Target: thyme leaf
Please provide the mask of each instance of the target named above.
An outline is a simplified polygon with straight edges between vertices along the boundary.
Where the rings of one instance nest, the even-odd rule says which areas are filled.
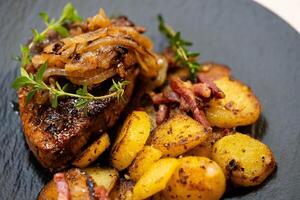
[[[164,34],[168,40],[171,48],[175,53],[175,58],[176,62],[185,66],[188,67],[191,74],[192,78],[194,78],[197,71],[200,69],[200,64],[194,59],[200,55],[200,53],[191,51],[186,48],[192,45],[192,43],[191,42],[186,40],[181,37],[181,33],[179,32],[175,32],[173,28],[170,25],[166,24],[162,16],[158,14],[159,28],[160,32]]]
[[[113,85],[109,91],[110,93],[106,95],[100,96],[95,96],[88,92],[87,85],[85,85],[81,88],[77,89],[75,94],[65,91],[68,86],[67,84],[61,87],[57,81],[55,87],[51,87],[46,84],[43,80],[43,75],[47,68],[47,63],[44,63],[39,69],[36,74],[37,75],[28,74],[24,68],[21,68],[21,75],[15,79],[12,85],[13,88],[18,89],[24,87],[28,87],[31,89],[27,96],[27,101],[29,102],[37,91],[48,91],[51,97],[50,99],[52,107],[56,108],[58,105],[58,98],[63,96],[67,96],[77,98],[77,102],[75,106],[79,108],[85,107],[89,102],[96,100],[101,100],[109,98],[117,98],[118,100],[123,98],[124,91],[125,87],[129,82],[128,81],[116,82],[112,79]]]
[[[35,29],[31,30],[33,31],[33,42],[29,45],[30,49],[34,43],[38,43],[44,41],[46,38],[46,34],[49,30],[53,30],[55,31],[63,37],[65,37],[69,36],[69,32],[68,31],[64,26],[65,23],[71,22],[82,21],[82,19],[78,13],[78,12],[72,3],[67,3],[64,7],[62,11],[61,17],[57,20],[53,18],[51,19],[46,12],[40,12],[39,15],[47,27],[40,33]]]

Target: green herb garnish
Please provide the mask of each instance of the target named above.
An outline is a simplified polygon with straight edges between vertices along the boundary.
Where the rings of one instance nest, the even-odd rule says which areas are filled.
[[[76,9],[73,5],[72,3],[67,3],[64,7],[62,11],[61,17],[57,20],[53,18],[51,20],[49,17],[47,13],[43,12],[39,13],[40,16],[43,21],[46,25],[47,26],[45,30],[43,30],[40,34],[36,29],[32,29],[33,33],[33,41],[29,46],[30,49],[34,43],[38,43],[41,42],[46,39],[46,34],[49,30],[53,30],[55,31],[63,37],[67,37],[69,34],[68,30],[63,26],[65,23],[70,22],[82,21],[82,19],[78,14],[77,10]]]
[[[187,47],[192,45],[192,43],[188,41],[181,38],[181,36],[180,32],[175,32],[171,26],[165,23],[164,18],[160,15],[158,16],[159,24],[159,29],[166,37],[169,41],[171,49],[176,53],[176,55],[175,59],[178,63],[188,67],[192,77],[194,78],[195,74],[200,68],[200,64],[194,59],[201,54],[197,53],[199,52],[188,51]]]
[[[13,57],[14,60],[20,62],[22,68],[23,67],[24,67],[31,62],[31,58],[30,51],[28,46],[20,45],[20,50],[21,54],[22,55]]]
[[[37,75],[30,74],[23,68],[21,68],[21,76],[16,78],[12,85],[14,89],[19,89],[22,87],[27,87],[31,88],[31,89],[27,96],[26,101],[29,102],[37,91],[47,91],[50,93],[51,99],[50,97],[52,107],[56,108],[58,104],[58,98],[64,96],[74,97],[77,98],[77,102],[75,106],[78,108],[82,108],[86,106],[90,102],[96,100],[103,100],[109,98],[115,98],[120,99],[124,93],[124,87],[130,82],[126,81],[120,82],[115,82],[113,79],[113,84],[110,90],[111,93],[103,96],[95,96],[89,93],[85,84],[82,88],[77,89],[76,94],[70,93],[66,91],[67,85],[61,87],[57,81],[55,87],[51,87],[46,84],[43,80],[43,75],[47,68],[47,63],[44,63],[39,69],[36,74]]]
[[[125,81],[127,80],[120,82],[116,82],[113,80],[112,79],[113,84],[109,90],[109,92],[115,92],[117,93],[116,97],[117,95],[117,99],[120,99],[124,101],[124,96],[123,98],[124,90],[122,88],[126,87],[125,86],[129,84],[129,81]]]

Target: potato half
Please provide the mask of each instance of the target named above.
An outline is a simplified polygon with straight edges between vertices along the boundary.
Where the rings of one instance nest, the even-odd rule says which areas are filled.
[[[166,189],[162,191],[162,193],[166,200],[174,200],[172,199],[180,200],[184,200],[188,199],[193,200],[203,199],[212,200],[216,200],[220,199],[223,194],[225,190],[226,184],[226,180],[222,170],[215,162],[207,158],[203,157],[198,157],[190,156],[188,157],[184,157],[180,159],[180,163],[177,168],[167,185]]]
[[[109,146],[110,144],[110,139],[107,133],[104,133],[103,135],[93,143],[85,150],[83,152],[78,159],[76,159],[73,163],[74,166],[82,168],[86,167],[96,160]]]
[[[151,123],[150,119],[146,112],[142,111],[135,111],[129,115],[125,121],[121,130],[118,135],[114,144],[111,151],[112,165],[119,170],[122,170],[128,167],[132,162],[136,156],[139,151],[143,148],[147,140],[150,133]]]
[[[260,104],[258,100],[249,87],[245,85],[239,81],[235,80],[230,80],[229,77],[224,77],[215,81],[214,81],[218,88],[222,90],[225,94],[225,98],[221,99],[214,99],[210,101],[207,109],[206,110],[206,114],[207,118],[211,125],[224,128],[230,128],[238,126],[248,125],[256,122],[260,114],[261,110]]]
[[[133,199],[136,200],[140,200],[145,199],[164,189],[166,185],[173,173],[177,167],[178,163],[179,163],[177,159],[173,158],[164,158],[151,165],[148,171],[146,171],[136,184],[133,189]]]
[[[172,157],[178,156],[195,147],[203,142],[207,139],[207,130],[198,122],[187,115],[178,113],[173,116],[156,128],[151,136],[149,144],[163,152],[163,155],[168,156],[174,156]]]
[[[239,133],[232,135],[226,136],[221,139],[214,144],[212,156],[213,160],[217,162],[221,167],[228,178],[234,183],[238,185],[245,186],[252,186],[257,185],[263,182],[272,172],[275,169],[276,165],[274,157],[271,151],[268,146],[257,140],[247,135]]]
[[[80,200],[84,199],[87,200],[91,200],[93,188],[93,185],[92,180],[88,174],[84,171],[77,168],[74,168],[64,172],[65,179],[68,185],[69,190],[72,200]],[[39,194],[37,199],[40,200],[57,200],[58,196],[57,187],[56,183],[52,180],[50,182],[45,185]]]
[[[183,156],[193,156],[206,157],[211,159],[212,158],[212,154],[213,148],[214,143],[223,137],[227,135],[234,134],[234,132],[233,130],[229,130],[219,129],[220,130],[215,130],[212,132],[207,134],[208,136],[206,140],[202,143],[184,154]]]
[[[83,170],[88,173],[93,180],[97,187],[98,186],[103,186],[106,190],[109,193],[115,185],[119,177],[118,172],[117,170],[110,168],[106,168],[94,167],[90,167]]]
[[[132,191],[134,186],[134,182],[130,180],[127,180],[121,177],[116,185],[112,190],[109,195],[110,199],[113,200],[132,200]]]
[[[227,66],[221,64],[215,63],[204,63],[202,64],[201,73],[203,74],[207,77],[208,77],[212,80],[217,80],[223,77],[230,77],[231,75],[231,69]]]
[[[128,170],[129,172],[129,174],[132,180],[137,181],[150,167],[153,164],[161,158],[162,154],[163,153],[159,150],[151,146],[145,146],[137,155],[133,162],[130,166]]]
[[[58,195],[56,183],[52,180],[46,184],[42,189],[39,194],[37,198],[37,200],[57,200]]]

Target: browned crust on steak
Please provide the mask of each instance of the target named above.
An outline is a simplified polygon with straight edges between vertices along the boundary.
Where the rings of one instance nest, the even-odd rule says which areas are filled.
[[[75,99],[69,98],[61,99],[59,102],[58,108],[54,109],[49,105],[41,105],[37,104],[32,101],[26,104],[26,96],[29,91],[25,88],[20,89],[18,93],[21,119],[23,125],[25,137],[29,146],[29,147],[41,164],[45,167],[55,171],[64,168],[83,151],[83,149],[93,135],[98,132],[104,131],[108,128],[113,126],[122,111],[126,106],[132,94],[134,83],[137,73],[137,69],[133,69],[128,71],[126,78],[130,83],[126,87],[124,95],[126,101],[118,101],[115,99],[111,99],[99,102],[97,101],[90,104],[86,110],[78,110],[74,107]]]

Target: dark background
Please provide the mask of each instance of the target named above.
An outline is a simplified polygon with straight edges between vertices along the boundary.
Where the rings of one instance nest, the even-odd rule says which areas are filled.
[[[300,158],[299,153],[300,133],[300,88],[300,35],[286,23],[278,17],[250,0],[158,0],[79,0],[73,2],[83,17],[94,15],[101,6],[106,10],[108,15],[117,14],[125,14],[138,24],[145,25],[148,29],[147,34],[155,41],[156,49],[160,51],[165,44],[164,38],[158,33],[156,15],[161,12],[166,19],[176,30],[181,30],[184,37],[194,41],[193,49],[200,51],[202,61],[212,60],[231,66],[235,76],[251,86],[263,104],[263,113],[259,125],[251,129],[274,151],[278,164],[278,169],[275,175],[265,184],[261,187],[241,190],[236,194],[227,196],[237,199],[273,199],[284,200],[300,198]],[[12,101],[16,100],[15,91],[11,89],[11,83],[18,72],[17,65],[10,57],[19,53],[19,44],[27,41],[31,35],[31,28],[35,27],[41,30],[45,27],[37,15],[41,11],[47,11],[51,17],[58,17],[62,8],[66,1],[54,0],[49,1],[25,0],[8,0],[0,2],[0,56],[1,60],[0,69],[0,191],[0,199],[34,199],[45,182],[49,180],[49,174],[39,166],[28,149],[23,136],[19,118],[12,106]]]

